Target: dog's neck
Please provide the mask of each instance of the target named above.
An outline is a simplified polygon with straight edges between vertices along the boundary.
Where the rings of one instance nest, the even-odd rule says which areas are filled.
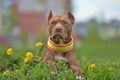
[[[49,50],[56,52],[60,52],[58,53],[62,52],[63,53],[68,52],[72,50],[73,50],[73,38],[71,37],[69,41],[69,42],[66,43],[62,40],[57,40],[59,41],[55,43],[52,39],[52,37],[49,37],[47,46]]]
[[[54,38],[56,39],[52,38],[51,39],[52,41],[57,44],[66,44],[70,42],[70,37],[68,37],[64,39]]]

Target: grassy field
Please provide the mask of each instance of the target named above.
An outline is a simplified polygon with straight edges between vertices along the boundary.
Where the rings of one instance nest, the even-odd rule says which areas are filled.
[[[56,61],[56,65],[58,70],[57,74],[55,75],[51,73],[53,71],[49,68],[47,67],[50,65],[42,63],[41,58],[41,56],[44,50],[44,45],[37,47],[34,45],[33,47],[29,48],[24,47],[20,48],[17,48],[9,46],[5,47],[0,47],[0,80],[75,80],[75,76],[71,69],[68,69],[66,64],[65,61]],[[77,57],[80,63],[81,68],[84,75],[85,80],[120,80],[120,42],[116,40],[112,40],[104,41],[91,36],[90,36],[83,41],[82,44],[79,44],[75,45],[75,52],[77,53]],[[6,52],[9,47],[11,47],[13,50],[11,54],[10,55],[6,54]],[[30,53],[34,55],[29,55],[30,59],[31,60],[24,61],[26,60],[24,59],[28,57],[27,52],[32,52]],[[45,44],[44,42],[43,44]]]
[[[120,72],[120,58],[119,60],[120,56],[120,43],[118,42],[112,42],[114,41],[107,42],[102,41],[95,43],[96,42],[92,43],[87,42],[83,43],[81,47],[76,48],[76,52],[79,54],[77,54],[78,56],[79,62],[80,60],[81,66],[82,67],[84,74],[85,72],[85,78],[86,76],[87,80],[119,80],[120,78],[119,76]],[[90,70],[90,71],[86,68],[92,64],[95,64],[95,68],[94,70]]]

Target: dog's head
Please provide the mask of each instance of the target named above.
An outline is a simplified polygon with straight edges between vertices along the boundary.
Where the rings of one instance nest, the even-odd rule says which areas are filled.
[[[52,12],[50,11],[48,18],[48,22],[47,20],[48,23],[50,36],[54,39],[58,38],[63,39],[70,38],[71,36],[72,26],[74,23],[74,17],[69,11],[68,14],[65,16],[53,16]]]

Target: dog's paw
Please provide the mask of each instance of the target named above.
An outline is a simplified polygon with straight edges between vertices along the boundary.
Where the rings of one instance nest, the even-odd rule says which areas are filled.
[[[81,76],[76,76],[76,79],[78,80],[82,80],[85,79]]]

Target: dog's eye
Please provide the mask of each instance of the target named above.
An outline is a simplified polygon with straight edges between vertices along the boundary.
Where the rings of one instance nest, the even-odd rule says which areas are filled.
[[[56,24],[57,22],[56,21],[52,21],[51,24]]]
[[[62,21],[63,24],[67,24],[69,22],[66,21]]]

